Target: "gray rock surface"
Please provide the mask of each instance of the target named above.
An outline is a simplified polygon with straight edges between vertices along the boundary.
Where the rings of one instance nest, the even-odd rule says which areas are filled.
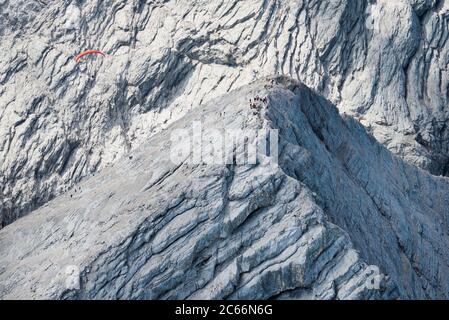
[[[188,128],[193,121],[202,120],[205,128],[225,128],[259,129],[277,126],[278,116],[299,112],[294,94],[280,86],[271,90],[269,106],[256,115],[248,106],[248,98],[264,93],[259,84],[235,92],[191,113],[162,133],[154,137],[130,158],[126,158],[79,185],[74,197],[67,195],[52,201],[36,212],[4,228],[0,235],[1,256],[0,293],[1,298],[89,298],[130,299],[199,298],[262,299],[284,295],[305,298],[379,297],[395,293],[396,288],[390,281],[382,291],[367,290],[368,266],[355,250],[347,233],[330,222],[307,185],[290,176],[269,157],[262,158],[258,165],[196,165],[185,162],[180,165],[170,161],[171,131],[181,128]],[[67,290],[65,266],[76,266],[82,276],[80,289]],[[296,118],[291,123],[297,130],[302,123]],[[286,146],[286,150],[299,151],[298,141],[294,147]],[[287,159],[291,153],[282,153]],[[289,125],[281,128],[288,131]]]
[[[99,1],[0,0],[0,215],[0,277],[0,298],[69,299],[74,298],[142,299],[205,298],[251,299],[259,298],[374,299],[449,298],[449,195],[449,163],[448,98],[448,0],[326,0],[280,0],[207,1],[203,0]],[[170,159],[170,138],[177,129],[190,127],[194,120],[201,120],[204,130],[236,128],[266,130],[279,129],[280,157],[264,156],[257,165],[197,165],[186,162],[176,166]],[[74,57],[86,49],[101,49],[107,57],[91,56],[76,64]],[[256,112],[247,102],[257,95],[269,98]],[[372,289],[373,272],[379,287]]]
[[[447,101],[448,97],[448,0],[423,0],[371,1],[349,0],[322,0],[282,1],[275,0],[215,1],[139,1],[92,1],[0,0],[0,171],[0,218],[4,226],[66,191],[86,176],[107,166],[195,107],[252,81],[276,74],[286,75],[303,82],[336,104],[342,112],[358,118],[380,142],[407,161],[438,175],[447,175],[448,157]],[[90,58],[77,65],[72,57],[87,48],[101,49],[108,54],[106,58]]]
[[[271,86],[271,80],[263,80],[241,88],[198,108],[153,137],[132,154],[80,183],[72,195],[67,194],[49,202],[41,208],[0,231],[0,298],[184,299],[213,298],[243,299],[268,298],[346,299],[448,298],[448,231],[449,178],[437,177],[406,163],[383,147],[353,118],[340,116],[338,110],[328,101],[300,83],[281,77]],[[219,130],[236,129],[279,130],[279,160],[270,155],[260,157],[257,165],[195,165],[187,161],[177,164],[170,160],[172,133],[180,129],[189,129],[194,121],[202,121],[206,138],[213,128]],[[66,268],[79,270],[80,285],[71,287]],[[256,113],[247,102],[256,96],[269,98],[267,104],[260,104]],[[370,276],[377,267],[380,283],[374,290],[369,286]]]

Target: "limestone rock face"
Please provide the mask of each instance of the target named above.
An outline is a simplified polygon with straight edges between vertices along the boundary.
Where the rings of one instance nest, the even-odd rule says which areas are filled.
[[[342,117],[331,103],[300,83],[283,77],[256,82],[211,101],[202,108],[196,108],[162,132],[155,135],[135,152],[82,182],[74,189],[0,231],[0,298],[139,299],[268,299],[344,299],[447,298],[449,290],[448,235],[449,180],[435,177],[394,156],[371,136],[351,117]],[[267,153],[259,157],[256,164],[196,164],[187,157],[178,163],[173,161],[174,132],[191,128],[195,122],[202,122],[204,141],[215,131],[224,132],[230,128],[263,132],[279,131],[279,157]],[[267,99],[256,109],[249,107],[249,99],[259,96]],[[246,149],[230,148],[227,155],[237,159]],[[193,155],[200,148],[198,144],[191,143]],[[249,134],[246,145],[253,145]]]
[[[0,5],[0,115],[0,215],[4,226],[72,187],[84,177],[107,166],[195,107],[252,81],[275,74],[286,75],[301,81],[335,103],[341,111],[359,119],[381,143],[408,161],[438,175],[447,175],[448,162],[448,75],[448,1],[424,0],[373,1],[341,0],[264,1],[260,0],[230,1],[124,1],[87,1],[1,0]],[[77,64],[73,57],[85,49],[99,49],[108,54],[106,58],[90,57]]]
[[[449,298],[448,230],[449,198],[449,118],[448,38],[449,0],[252,0],[236,1],[176,0],[53,1],[43,0],[0,0],[0,223],[0,277],[0,298],[231,298],[287,298],[346,299],[357,298]],[[188,128],[198,120],[206,132],[214,129],[279,130],[279,156],[267,155],[256,165],[201,165],[185,162],[175,165],[171,158],[171,138],[180,128]],[[77,63],[73,57],[87,49],[100,49],[106,56],[87,56]],[[253,109],[248,102],[257,95],[268,99]]]

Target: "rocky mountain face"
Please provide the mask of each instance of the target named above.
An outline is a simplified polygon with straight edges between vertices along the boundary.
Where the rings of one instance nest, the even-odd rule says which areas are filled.
[[[336,104],[341,111],[358,118],[382,144],[408,161],[438,175],[447,174],[448,156],[447,100],[448,96],[448,1],[365,1],[356,0],[248,1],[58,1],[19,1],[1,0],[1,7],[0,112],[1,216],[5,225],[65,191],[85,176],[104,168],[195,107],[261,77],[277,74],[286,75],[303,82]],[[77,65],[73,57],[86,48],[101,49],[109,55],[104,59],[90,59]]]
[[[264,80],[241,88],[195,109],[144,144],[129,157],[124,158],[94,176],[84,180],[72,191],[48,203],[33,213],[6,227],[0,233],[0,298],[59,299],[63,298],[86,299],[262,299],[275,298],[340,299],[447,298],[449,290],[448,233],[449,182],[447,178],[437,178],[395,157],[371,136],[351,117],[342,118],[332,104],[303,85],[286,78],[278,78],[273,82]],[[172,132],[182,129],[188,130],[198,120],[203,124],[205,138],[211,136],[211,131],[235,129],[263,131],[279,130],[279,157],[265,154],[254,164],[194,164],[186,158],[178,163],[171,160]],[[258,96],[268,98],[255,110],[248,106],[248,100]],[[226,157],[236,158],[247,149],[230,149]],[[74,282],[67,283],[70,267],[76,270]],[[377,287],[369,286],[376,271]],[[200,146],[192,143],[193,155]],[[254,145],[249,135],[246,144]]]
[[[136,1],[88,1],[0,0],[0,122],[0,218],[3,228],[0,232],[0,298],[231,298],[287,298],[346,299],[355,298],[449,298],[448,247],[449,183],[448,116],[448,0],[365,1],[355,0]],[[170,137],[176,130],[201,120],[204,130],[235,128],[279,131],[279,158],[268,154],[255,165],[196,165],[186,162],[176,165],[170,160]],[[91,57],[78,63],[73,58],[84,49],[101,49],[107,57]],[[256,96],[268,99],[255,110],[248,103]],[[67,282],[67,268],[75,272],[75,285]],[[375,270],[378,287],[368,285]]]

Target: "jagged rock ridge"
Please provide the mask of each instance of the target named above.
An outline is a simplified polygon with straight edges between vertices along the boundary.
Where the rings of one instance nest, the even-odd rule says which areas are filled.
[[[195,107],[263,76],[282,74],[300,80],[335,103],[341,111],[359,119],[381,143],[410,162],[438,175],[446,175],[448,166],[447,100],[449,92],[447,75],[448,55],[448,0],[427,0],[369,1],[352,0],[252,1],[124,1],[86,1],[0,0],[0,46],[3,53],[0,60],[0,220],[6,225],[69,189],[83,178],[104,168]],[[106,59],[89,59],[78,65],[72,58],[84,48],[97,48],[109,53]]]

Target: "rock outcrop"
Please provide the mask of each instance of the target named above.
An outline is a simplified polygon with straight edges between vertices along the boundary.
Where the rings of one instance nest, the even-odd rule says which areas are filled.
[[[124,1],[88,1],[0,0],[0,47],[3,53],[0,62],[0,218],[6,225],[69,189],[84,177],[107,166],[195,107],[252,81],[275,74],[287,75],[318,91],[338,106],[341,111],[359,119],[381,143],[408,161],[438,175],[447,175],[448,159],[447,101],[448,97],[448,1],[425,0],[371,1],[349,0],[255,1]],[[103,59],[88,59],[78,65],[72,57],[86,48],[101,49],[109,55]]]
[[[380,145],[351,117],[342,117],[332,104],[303,85],[287,78],[276,78],[245,86],[194,110],[152,138],[137,151],[82,182],[71,192],[48,203],[41,208],[0,231],[0,298],[181,299],[214,298],[242,299],[295,298],[333,299],[371,298],[378,299],[448,298],[448,234],[449,180],[432,175],[405,162]],[[190,163],[186,157],[180,164],[172,161],[173,133],[181,129],[189,130],[197,120],[202,123],[204,141],[216,130],[242,129],[268,132],[275,129],[279,131],[279,158],[268,153],[252,165],[215,165]],[[79,286],[71,287],[67,280],[67,267],[79,270]],[[257,96],[267,98],[254,109],[249,106],[249,100]],[[378,270],[378,288],[369,287],[373,270]],[[246,150],[229,149],[234,159]],[[199,146],[192,143],[194,153]]]
[[[449,298],[449,178],[449,155],[448,0],[301,0],[253,0],[237,1],[173,0],[93,1],[0,0],[0,163],[0,262],[0,298],[67,299],[184,299],[207,298],[248,299],[342,299]],[[265,154],[256,164],[203,164],[173,161],[171,138],[181,129],[186,129],[199,120],[206,135],[237,129],[279,132],[279,154]],[[101,49],[106,57],[89,57],[78,63],[73,58],[84,49]],[[240,150],[231,149],[227,154],[236,157]],[[247,147],[256,139],[248,135]]]

